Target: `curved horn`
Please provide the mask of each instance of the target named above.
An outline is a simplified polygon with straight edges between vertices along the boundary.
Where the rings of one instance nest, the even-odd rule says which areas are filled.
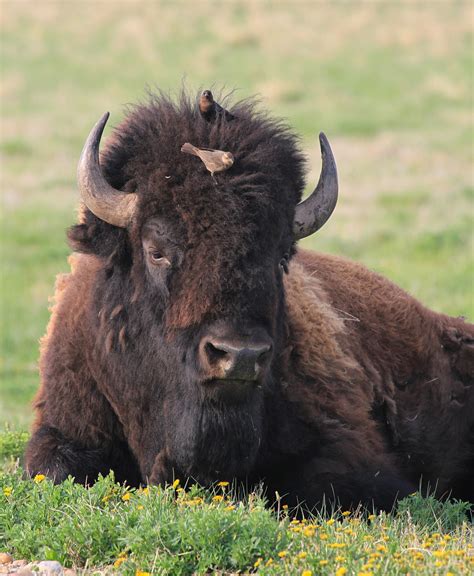
[[[83,201],[95,216],[106,222],[115,226],[125,228],[130,222],[136,207],[137,197],[136,193],[125,193],[115,189],[108,183],[102,173],[99,162],[99,146],[103,131],[110,114],[106,112],[92,129],[84,145],[78,165],[77,174],[78,187]]]
[[[293,228],[295,239],[299,240],[312,234],[322,227],[331,215],[337,203],[338,191],[338,185],[337,170],[334,157],[330,146],[326,136],[322,131],[319,135],[322,159],[322,166],[321,173],[318,184],[312,194],[305,200],[297,205],[294,220]]]

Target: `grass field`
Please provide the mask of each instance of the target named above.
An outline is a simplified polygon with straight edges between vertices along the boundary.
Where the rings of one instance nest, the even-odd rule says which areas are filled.
[[[184,2],[155,4],[146,2],[20,2],[3,0],[1,7],[1,126],[0,135],[2,204],[1,245],[2,259],[1,282],[0,421],[21,432],[32,422],[30,402],[38,385],[38,342],[48,321],[48,302],[57,272],[67,271],[65,229],[75,221],[77,202],[75,169],[84,138],[102,112],[110,109],[112,125],[122,120],[125,105],[143,99],[146,85],[176,92],[184,82],[192,92],[202,87],[236,89],[236,99],[258,94],[264,107],[285,118],[301,135],[311,163],[307,189],[316,181],[320,166],[316,135],[322,129],[329,137],[337,160],[340,178],[340,200],[334,216],[321,232],[304,242],[306,246],[351,257],[388,276],[432,308],[450,314],[474,317],[473,282],[473,83],[472,38],[473,4],[468,2],[396,3],[343,3]],[[420,528],[399,518],[391,525],[398,539],[390,539],[390,559],[378,566],[379,573],[398,574],[393,554],[422,548],[423,539],[434,526]],[[351,562],[330,564],[332,572],[347,565],[348,573],[365,572],[361,546],[349,554]],[[460,522],[452,545],[465,549],[473,532]],[[261,562],[274,558],[279,567],[267,566],[266,573],[298,573],[269,551]],[[308,567],[315,574],[326,570],[317,540]],[[425,573],[448,573],[443,557],[422,553],[432,561]],[[265,516],[273,535],[282,532],[285,543],[292,544],[291,535],[280,521]],[[25,495],[31,489],[13,473],[2,480],[7,488],[13,481]],[[120,540],[106,553],[108,560],[131,545]],[[235,566],[252,567],[259,557],[251,554]],[[364,524],[363,535],[381,539],[383,534]],[[95,504],[90,504],[90,518],[102,519]],[[126,526],[140,521],[118,514]],[[75,496],[87,507],[88,495]],[[19,548],[36,555],[40,548]],[[130,571],[141,567],[130,562]],[[454,567],[453,574],[466,569]]]

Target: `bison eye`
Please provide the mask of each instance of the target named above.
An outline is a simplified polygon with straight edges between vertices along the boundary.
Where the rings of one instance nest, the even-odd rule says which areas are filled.
[[[162,266],[169,266],[170,262],[161,252],[157,251],[152,251],[150,252],[149,253],[149,258],[152,264]]]

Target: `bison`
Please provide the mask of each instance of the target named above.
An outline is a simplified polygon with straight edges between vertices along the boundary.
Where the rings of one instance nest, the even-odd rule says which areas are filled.
[[[36,416],[26,456],[28,474],[44,473],[59,483],[70,475],[83,484],[113,470],[118,481],[136,485],[189,478],[203,485],[223,480],[242,481],[249,487],[264,482],[270,496],[277,490],[290,506],[301,502],[311,509],[329,498],[348,508],[359,503],[387,510],[422,484],[437,492],[474,502],[474,325],[430,310],[389,281],[353,261],[298,249],[296,241],[319,230],[335,207],[338,189],[336,166],[327,138],[321,133],[322,170],[318,186],[307,200],[302,201],[305,162],[295,135],[286,125],[259,111],[249,99],[231,106],[229,112],[205,117],[193,99],[183,93],[176,101],[160,93],[130,109],[126,118],[113,132],[99,160],[99,142],[109,114],[104,115],[88,136],[78,167],[78,182],[83,204],[78,224],[69,229],[71,273],[58,278],[51,320],[41,346],[41,385],[35,401]],[[212,177],[198,158],[179,152],[183,143],[231,152],[233,167]]]

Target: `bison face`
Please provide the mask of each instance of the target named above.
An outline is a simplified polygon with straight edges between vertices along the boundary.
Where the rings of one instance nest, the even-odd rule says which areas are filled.
[[[323,169],[317,188],[307,200],[299,204],[303,186],[303,159],[294,136],[281,124],[254,113],[251,103],[244,103],[232,108],[233,120],[221,119],[212,125],[197,116],[192,103],[183,100],[178,107],[162,96],[146,106],[136,108],[115,132],[99,164],[99,144],[108,114],[95,125],[85,144],[78,170],[79,187],[86,207],[82,224],[69,234],[75,248],[102,256],[105,263],[95,290],[96,307],[101,314],[96,341],[107,343],[96,363],[105,374],[106,395],[122,423],[133,450],[151,455],[142,474],[163,480],[167,460],[176,471],[204,482],[225,477],[241,477],[251,469],[265,436],[264,417],[265,398],[277,390],[282,379],[280,363],[285,342],[285,304],[282,278],[296,240],[319,229],[331,214],[337,199],[337,175],[329,144],[322,134]],[[185,141],[212,148],[231,151],[235,160],[231,168],[212,179],[200,160],[179,152]]]
[[[213,235],[196,246],[190,245],[178,232],[180,227],[155,217],[146,221],[141,234],[141,253],[137,259],[143,263],[141,268],[134,273],[145,275],[148,295],[143,302],[160,302],[155,311],[149,310],[150,315],[156,314],[156,323],[162,326],[163,332],[162,348],[175,347],[178,342],[186,343],[181,358],[182,379],[192,382],[191,386],[199,386],[204,397],[210,401],[233,404],[249,401],[254,393],[267,383],[275,349],[280,348],[284,315],[281,277],[285,270],[289,248],[262,250],[259,262],[258,251],[249,246],[244,254],[242,233],[236,233],[239,249],[223,255],[217,247],[220,240]],[[239,230],[246,229],[244,223]],[[205,274],[197,272],[199,267]]]

